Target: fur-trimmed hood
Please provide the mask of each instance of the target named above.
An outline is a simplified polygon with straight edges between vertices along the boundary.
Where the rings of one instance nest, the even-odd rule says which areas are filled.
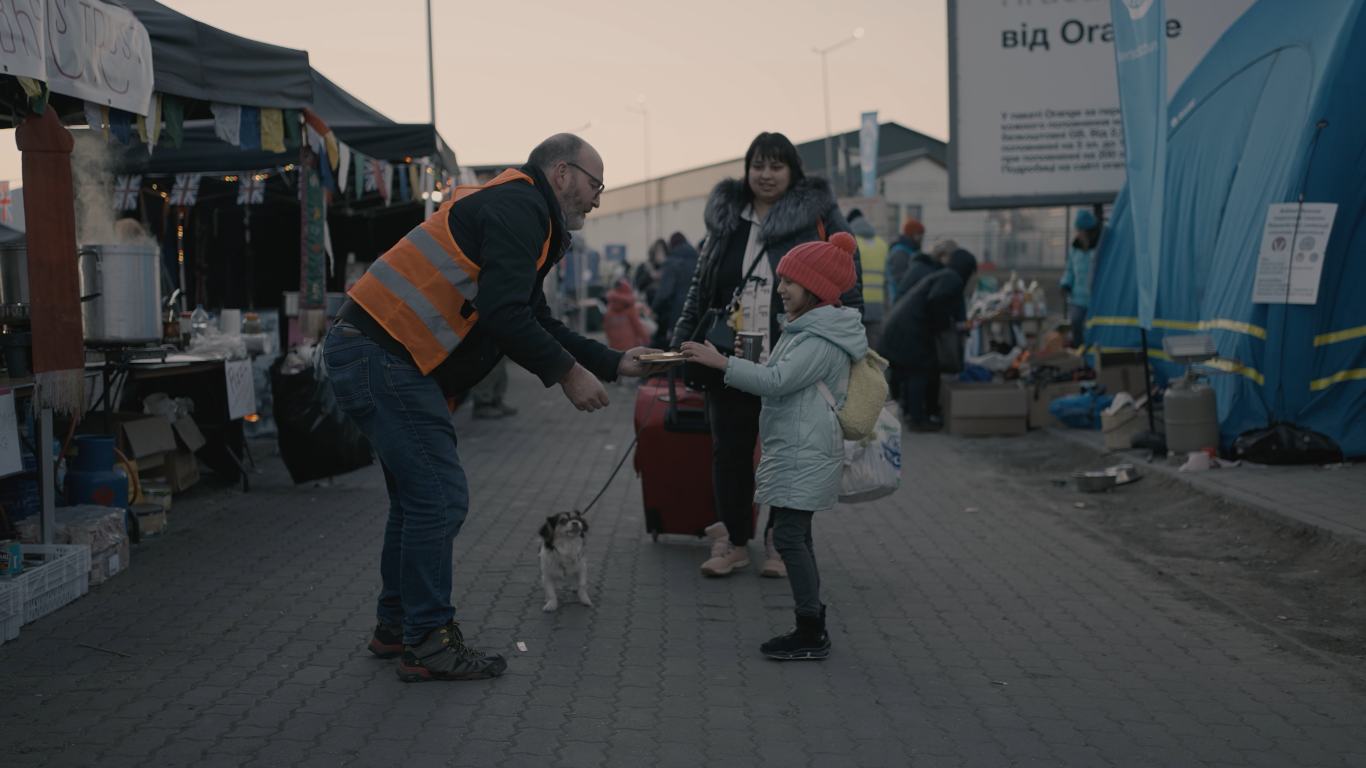
[[[758,242],[767,244],[782,240],[811,227],[837,205],[833,189],[827,180],[817,177],[807,177],[790,188],[771,208],[760,227]],[[739,226],[741,215],[746,205],[742,197],[743,179],[726,179],[717,184],[709,196],[704,215],[710,243],[720,243]]]

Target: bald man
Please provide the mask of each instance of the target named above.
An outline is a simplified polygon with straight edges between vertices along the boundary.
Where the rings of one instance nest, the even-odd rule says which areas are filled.
[[[352,290],[325,342],[325,362],[338,405],[358,422],[380,458],[391,504],[383,543],[377,625],[367,648],[381,658],[399,657],[398,676],[408,682],[481,679],[500,675],[507,665],[502,657],[471,649],[464,643],[452,603],[452,543],[468,513],[469,493],[446,398],[463,396],[505,356],[537,376],[547,388],[557,384],[578,410],[595,411],[609,404],[603,383],[621,375],[646,376],[660,366],[639,363],[633,356],[654,350],[639,348],[622,353],[574,333],[552,316],[543,294],[543,281],[568,247],[571,231],[581,229],[603,190],[603,162],[597,151],[575,135],[559,133],[536,147],[523,167],[508,170],[479,190],[461,190],[371,266]],[[524,471],[534,474],[538,468],[529,462]]]

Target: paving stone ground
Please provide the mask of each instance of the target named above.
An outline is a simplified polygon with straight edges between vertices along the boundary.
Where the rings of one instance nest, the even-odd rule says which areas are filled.
[[[510,401],[523,409],[516,417],[487,423],[457,414],[460,450],[474,489],[471,516],[454,546],[457,613],[472,644],[508,655],[509,671],[497,681],[406,684],[364,650],[378,584],[379,539],[387,504],[378,467],[340,477],[332,487],[292,486],[264,442],[254,446],[263,469],[249,494],[208,484],[176,500],[172,534],[136,547],[132,569],[0,646],[0,764],[7,766],[938,766],[1360,766],[1366,763],[1366,693],[1341,669],[1275,648],[1263,631],[1184,595],[1136,560],[1078,529],[966,441],[936,434],[907,439],[903,489],[886,500],[819,513],[814,532],[835,649],[825,663],[779,663],[761,658],[756,646],[792,624],[788,584],[746,572],[715,581],[698,575],[707,548],[691,539],[651,541],[644,531],[638,482],[628,464],[591,515],[592,610],[565,599],[558,613],[543,614],[534,534],[544,515],[588,502],[631,442],[631,388],[617,389],[606,413],[579,414],[559,395],[513,367]],[[80,647],[78,642],[132,654],[129,658]]]

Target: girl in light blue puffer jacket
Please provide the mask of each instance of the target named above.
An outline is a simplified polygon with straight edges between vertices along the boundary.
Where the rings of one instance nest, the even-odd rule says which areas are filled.
[[[720,354],[711,344],[683,343],[682,352],[692,360],[725,371],[725,384],[762,397],[760,421],[761,459],[756,475],[755,503],[771,504],[774,517],[774,542],[786,566],[795,601],[796,627],[760,646],[763,654],[776,659],[825,659],[830,649],[812,540],[813,513],[836,506],[844,458],[842,432],[836,415],[816,385],[823,382],[841,406],[847,391],[850,365],[867,355],[866,334],[858,310],[840,307],[839,296],[855,283],[854,237],[838,232],[829,241],[801,244],[785,254],[776,271],[785,316],[781,338],[764,365]]]

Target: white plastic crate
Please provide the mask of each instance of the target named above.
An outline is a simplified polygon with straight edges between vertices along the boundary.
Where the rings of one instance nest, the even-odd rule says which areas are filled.
[[[20,627],[23,622],[23,587],[14,577],[0,579],[0,645],[17,637],[20,632]]]
[[[23,623],[30,623],[57,610],[88,592],[91,557],[89,547],[82,545],[25,545],[22,549],[26,569],[14,580],[23,587]],[[33,565],[35,555],[42,559],[41,564]]]

